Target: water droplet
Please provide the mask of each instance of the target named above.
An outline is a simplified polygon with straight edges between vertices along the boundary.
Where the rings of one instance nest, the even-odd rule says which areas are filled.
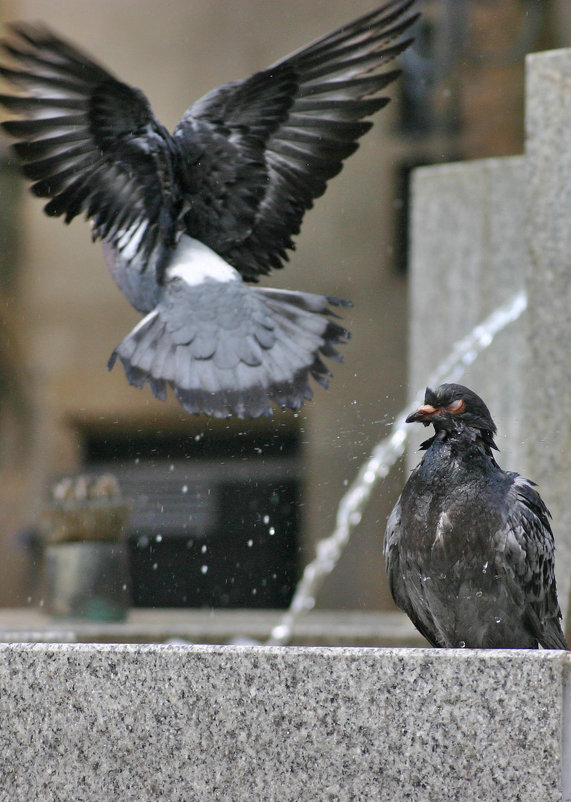
[[[461,648],[466,648],[466,644],[465,641],[459,641],[458,645],[460,649]]]
[[[483,574],[487,573],[488,566],[489,564],[487,560],[483,565],[482,572]]]
[[[494,620],[496,624],[502,623],[501,622],[501,617],[495,617]]]
[[[251,539],[247,541],[247,546],[251,548],[253,545],[253,539],[252,541]]]
[[[156,534],[155,541],[158,543],[162,542],[163,538],[164,537],[160,534],[158,534],[157,536]]]
[[[152,566],[152,570],[156,571],[158,568],[158,563],[155,562]]]
[[[201,553],[203,553],[203,554],[207,552],[207,548],[208,548],[206,544],[203,544],[201,548]]]
[[[181,491],[184,494],[188,493],[188,484],[187,486],[186,484],[182,486]]]
[[[477,591],[475,595],[477,599],[478,598],[481,598],[483,594],[482,591]]]
[[[270,536],[274,535],[275,533],[275,529],[274,527],[270,527],[268,531]]]
[[[208,566],[206,565],[202,565],[201,568],[201,572],[202,574],[206,574],[208,571]]]
[[[268,524],[270,520],[270,519],[269,515],[265,514],[263,518],[263,522],[264,524]]]

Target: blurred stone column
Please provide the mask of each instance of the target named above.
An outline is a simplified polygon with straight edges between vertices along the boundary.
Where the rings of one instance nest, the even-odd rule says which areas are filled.
[[[414,175],[411,253],[409,347],[409,399],[413,398],[425,385],[427,378],[450,352],[454,345],[499,306],[524,287],[525,275],[524,203],[525,173],[523,156],[439,165],[418,169]],[[499,429],[497,441],[501,451],[499,458],[502,467],[521,471],[524,458],[521,431],[522,417],[523,355],[524,323],[519,320],[497,335],[494,342],[467,371],[461,381],[481,395],[488,405]],[[409,468],[419,462],[418,445],[428,435],[419,426],[410,431]]]
[[[524,404],[527,471],[540,485],[542,496],[551,510],[558,548],[557,568],[560,602],[566,607],[571,586],[571,48],[531,55],[527,60],[526,110],[527,216],[526,229],[528,252],[526,284],[528,297],[526,362]]]

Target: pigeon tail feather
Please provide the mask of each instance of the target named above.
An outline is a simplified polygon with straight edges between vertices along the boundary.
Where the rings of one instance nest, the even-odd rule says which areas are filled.
[[[282,408],[299,409],[313,395],[308,377],[325,387],[331,374],[321,357],[342,361],[336,347],[348,339],[349,333],[338,321],[330,306],[346,305],[343,300],[309,293],[252,287],[237,281],[206,281],[200,285],[192,286],[175,279],[165,289],[160,303],[127,336],[113,352],[108,365],[110,370],[119,356],[129,383],[140,389],[148,383],[154,396],[164,401],[169,384],[184,409],[193,414],[202,413],[220,418],[230,417],[253,418],[272,415],[272,403]],[[212,294],[217,296],[216,317],[206,320],[206,311],[214,309],[210,302]]]

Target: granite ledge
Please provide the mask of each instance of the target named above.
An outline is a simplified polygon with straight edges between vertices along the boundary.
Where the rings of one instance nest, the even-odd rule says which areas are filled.
[[[133,645],[0,644],[0,714],[3,725],[3,746],[0,756],[3,798],[11,801],[74,802],[167,800],[171,802],[266,800],[278,802],[318,802],[322,800],[470,800],[568,801],[569,787],[562,793],[561,758],[569,759],[569,700],[565,706],[570,658],[565,652],[487,651],[412,649]]]

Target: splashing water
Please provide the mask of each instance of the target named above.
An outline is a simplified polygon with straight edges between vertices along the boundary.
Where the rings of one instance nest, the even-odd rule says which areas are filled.
[[[299,617],[314,607],[316,595],[324,580],[333,570],[350,538],[352,530],[360,522],[362,514],[377,481],[386,477],[395,463],[404,453],[408,432],[405,421],[410,409],[423,403],[424,387],[403,411],[396,416],[390,435],[377,444],[368,460],[363,464],[356,478],[340,501],[337,512],[335,529],[332,534],[318,543],[314,560],[306,566],[289,608],[272,631],[267,642],[271,645],[285,645],[291,640],[293,629]],[[514,296],[505,304],[499,307],[465,337],[458,341],[447,358],[443,360],[428,379],[427,386],[435,387],[445,382],[456,382],[482,351],[489,347],[498,333],[521,316],[527,305],[525,293],[522,291]]]

